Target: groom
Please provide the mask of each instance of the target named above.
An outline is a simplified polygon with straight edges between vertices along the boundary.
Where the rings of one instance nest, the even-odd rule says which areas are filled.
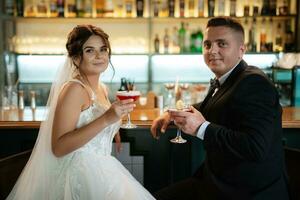
[[[171,112],[165,113],[154,121],[151,128],[152,136],[157,137],[157,128],[164,132],[168,124],[172,121],[184,132],[202,140],[206,151],[206,156],[205,160],[193,177],[174,184],[157,192],[155,196],[158,200],[209,199],[240,199],[284,200],[289,199],[287,183],[287,176],[285,168],[283,150],[281,142],[282,133],[281,118],[282,111],[276,89],[271,82],[260,69],[248,65],[242,58],[246,50],[244,43],[244,30],[240,23],[233,19],[225,17],[217,17],[209,20],[206,27],[203,45],[203,52],[205,63],[215,75],[212,85],[204,101],[192,107],[192,112]]]

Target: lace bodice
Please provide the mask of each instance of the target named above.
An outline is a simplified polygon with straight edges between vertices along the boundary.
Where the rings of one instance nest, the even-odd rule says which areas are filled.
[[[109,155],[111,154],[112,146],[112,141],[114,136],[118,130],[120,126],[120,122],[117,122],[107,127],[99,132],[95,137],[82,147],[77,150],[76,152],[81,151],[93,151],[93,153],[99,153],[103,155]],[[79,119],[77,123],[77,128],[79,128],[91,122],[97,118],[104,114],[104,113],[109,107],[106,105],[100,104],[96,102],[94,102],[90,107],[80,113]]]

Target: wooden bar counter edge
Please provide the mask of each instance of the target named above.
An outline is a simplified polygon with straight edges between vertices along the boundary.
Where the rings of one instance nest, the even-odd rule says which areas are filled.
[[[33,110],[26,106],[24,110],[15,109],[11,109],[7,110],[0,108],[1,113],[0,118],[0,129],[15,128],[39,128],[40,124],[45,118],[45,111],[46,111],[45,107],[38,107]],[[153,109],[135,109],[131,114],[131,118],[132,122],[142,128],[150,128],[153,120],[160,115],[162,111],[157,108]],[[284,107],[282,117],[282,124],[283,128],[300,128],[300,107]]]

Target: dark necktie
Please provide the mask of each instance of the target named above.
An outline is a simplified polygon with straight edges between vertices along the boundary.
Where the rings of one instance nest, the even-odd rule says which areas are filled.
[[[210,88],[209,88],[207,96],[210,97],[214,94],[215,90],[216,89],[220,87],[220,84],[217,78],[213,78],[215,79],[211,79],[210,82]]]

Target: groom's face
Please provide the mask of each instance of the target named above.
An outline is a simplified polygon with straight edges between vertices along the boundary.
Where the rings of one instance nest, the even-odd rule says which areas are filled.
[[[213,73],[219,78],[235,66],[242,57],[245,51],[245,47],[243,43],[242,35],[228,27],[224,26],[215,26],[206,28],[203,44],[203,51],[204,59],[206,63]]]

